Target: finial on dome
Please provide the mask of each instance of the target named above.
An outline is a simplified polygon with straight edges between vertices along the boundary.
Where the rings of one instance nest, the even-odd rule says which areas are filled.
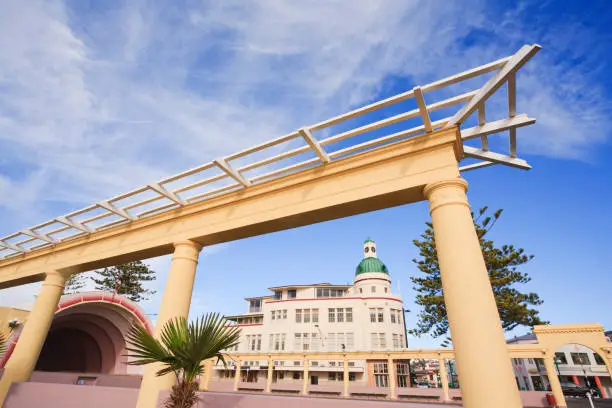
[[[376,251],[376,245],[375,241],[368,237],[364,242],[364,258],[377,258]]]

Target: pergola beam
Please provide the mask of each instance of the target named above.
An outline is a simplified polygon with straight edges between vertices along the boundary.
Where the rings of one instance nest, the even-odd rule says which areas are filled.
[[[63,224],[82,231],[88,233],[92,233],[90,232],[94,231],[85,225],[73,220],[71,220],[64,216],[60,216],[60,217],[55,218],[56,221]]]
[[[466,157],[471,157],[498,164],[502,164],[521,169],[526,170],[532,169],[531,167],[525,160],[508,156],[503,155],[495,152],[487,151],[473,147],[463,145],[464,153]]]
[[[98,205],[98,206],[108,211],[128,220],[133,220],[136,219],[124,210],[112,204],[107,201],[102,201],[96,204]]]
[[[413,88],[413,92],[419,109],[420,115],[422,119],[424,126],[426,132],[429,133],[433,130],[431,121],[428,110],[426,105],[421,87],[418,86]]]
[[[176,194],[162,186],[158,183],[152,183],[148,185],[148,186],[153,190],[172,201],[182,206],[186,204],[184,200],[183,200]]]
[[[226,162],[222,157],[213,161],[215,164],[229,176],[235,180],[244,187],[248,187],[252,184],[245,178]]]
[[[462,130],[461,131],[462,140],[468,140],[491,134],[511,129],[535,124],[536,120],[527,116],[526,114],[521,114],[514,117],[486,123],[484,126],[478,126]]]
[[[486,161],[482,161],[477,163],[476,163],[459,167],[459,171],[462,172],[473,170],[485,167],[487,167],[497,164],[492,162]]]
[[[298,132],[312,149],[323,163],[330,163],[330,158],[328,154],[327,154],[318,141],[317,141],[309,130],[305,128],[301,128]]]
[[[12,250],[16,252],[23,253],[28,252],[28,250],[27,248],[23,248],[13,244],[0,240],[0,246],[4,247],[4,248]]]
[[[513,74],[538,52],[542,48],[537,44],[525,45],[519,49],[517,53],[513,55],[494,77],[490,79],[466,105],[458,112],[453,116],[446,126],[448,127],[461,124],[476,110],[479,105],[483,103],[498,89],[507,81],[509,77]]]
[[[43,241],[53,244],[57,243],[57,240],[45,234],[35,232],[30,229],[25,229],[20,231],[22,235],[23,234],[37,239]]]

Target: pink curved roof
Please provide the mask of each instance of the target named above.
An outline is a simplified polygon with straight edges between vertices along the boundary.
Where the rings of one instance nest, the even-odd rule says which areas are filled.
[[[111,292],[95,291],[91,291],[62,296],[56,311],[56,315],[64,310],[84,304],[109,304],[122,309],[132,314],[141,325],[146,328],[149,333],[153,332],[152,324],[145,314],[142,308],[134,302],[123,296]],[[16,329],[9,338],[9,345],[6,352],[0,361],[0,368],[4,367],[12,353],[19,337],[23,326]]]

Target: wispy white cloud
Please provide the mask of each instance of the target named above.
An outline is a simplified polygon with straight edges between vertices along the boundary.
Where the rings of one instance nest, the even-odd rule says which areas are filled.
[[[587,54],[572,47],[571,35],[558,26],[532,31],[519,21],[524,8],[505,13],[492,24],[485,1],[455,2],[324,1],[294,2],[263,0],[256,2],[130,2],[115,9],[108,3],[1,1],[0,26],[0,230],[2,235],[245,147],[362,104],[389,90],[398,78],[408,84],[427,82],[512,53],[524,42],[541,41],[545,48],[519,77],[519,108],[540,120],[537,127],[520,131],[522,152],[567,158],[587,159],[594,145],[608,140],[609,131],[602,128],[611,106],[587,74],[586,62],[562,63],[563,57],[571,48],[574,62]],[[487,40],[466,41],[475,32],[480,32]]]

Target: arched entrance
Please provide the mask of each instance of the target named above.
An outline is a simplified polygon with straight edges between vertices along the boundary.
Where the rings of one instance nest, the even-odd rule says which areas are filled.
[[[576,343],[571,343],[560,346],[555,352],[554,361],[557,375],[566,396],[580,396],[585,389],[590,389],[593,396],[606,398],[612,396],[612,382],[604,359],[599,353],[584,345]]]
[[[139,368],[127,366],[125,335],[133,324],[144,326],[150,333],[151,324],[140,307],[125,297],[107,292],[87,292],[79,294],[63,296],[55,315],[35,367],[35,371],[104,374],[117,374],[136,373]],[[8,361],[21,333],[21,328],[11,336],[8,349],[0,360],[0,369]]]
[[[42,350],[36,366],[34,370],[41,371],[64,372],[79,372],[100,373],[102,368],[102,352],[95,338],[84,331],[69,327],[65,327],[50,331]]]

